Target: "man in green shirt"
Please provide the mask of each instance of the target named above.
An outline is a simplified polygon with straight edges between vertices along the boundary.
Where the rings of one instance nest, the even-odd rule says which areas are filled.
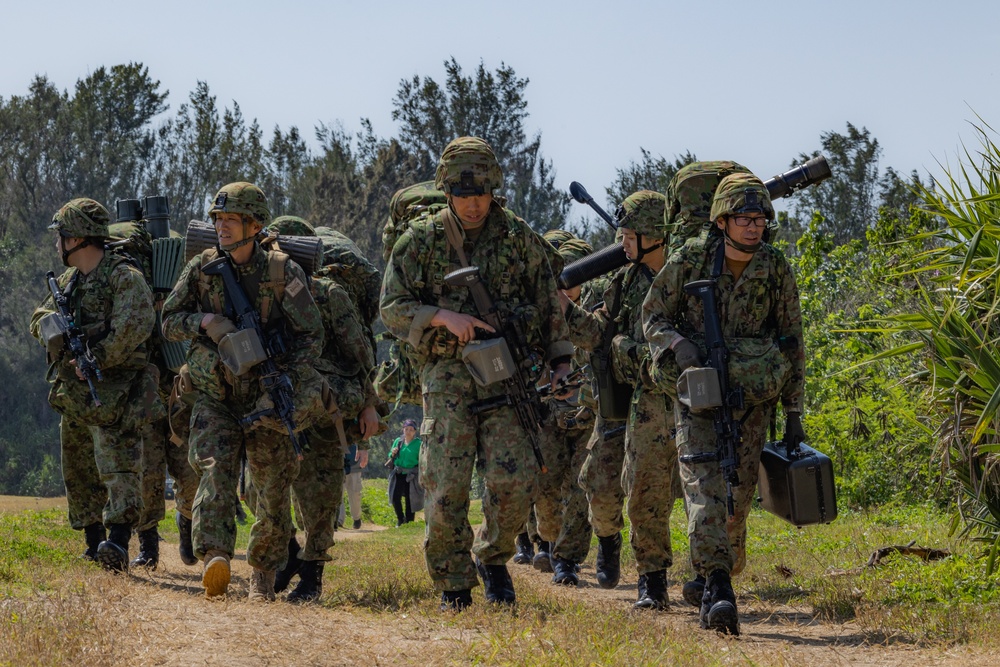
[[[397,517],[397,527],[414,520],[415,512],[421,510],[423,505],[423,493],[418,480],[418,469],[421,440],[416,437],[417,425],[415,420],[409,418],[403,422],[403,435],[395,440],[385,466],[394,468],[389,481],[389,497]],[[404,513],[403,503],[406,499],[406,509]]]

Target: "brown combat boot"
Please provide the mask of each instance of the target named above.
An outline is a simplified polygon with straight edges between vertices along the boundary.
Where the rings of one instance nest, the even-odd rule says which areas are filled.
[[[254,601],[275,601],[274,585],[276,573],[276,570],[262,570],[254,567],[251,576],[249,592],[249,600]]]
[[[202,582],[206,593],[206,597],[214,597],[226,595],[231,577],[230,558],[225,552],[218,550],[211,550],[206,553],[204,560],[205,563]]]

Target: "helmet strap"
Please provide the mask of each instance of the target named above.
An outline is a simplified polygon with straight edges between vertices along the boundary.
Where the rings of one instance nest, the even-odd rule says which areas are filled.
[[[63,265],[70,268],[69,260],[69,256],[73,253],[91,244],[90,238],[85,238],[81,243],[71,249],[67,250],[65,248],[65,238],[68,238],[60,235],[60,241],[61,257]]]
[[[729,235],[728,230],[723,229],[723,235],[727,244],[742,252],[751,254],[756,253],[760,248],[762,243],[760,240],[758,243],[751,245],[741,243],[736,241]]]
[[[644,247],[642,242],[645,237],[643,234],[637,234],[636,239],[637,255],[635,259],[630,261],[636,264],[640,264],[645,256],[646,255],[664,246],[664,241],[662,240],[649,247]]]

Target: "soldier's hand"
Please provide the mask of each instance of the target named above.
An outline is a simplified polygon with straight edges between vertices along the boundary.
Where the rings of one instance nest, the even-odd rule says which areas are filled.
[[[674,353],[676,362],[681,371],[701,364],[701,354],[698,346],[686,338],[678,338],[671,347]]]
[[[495,332],[495,328],[475,317],[441,308],[436,312],[430,323],[433,326],[444,326],[464,344],[476,338],[475,329],[480,328],[490,332]]]
[[[378,432],[379,421],[377,412],[373,406],[367,406],[358,416],[359,425],[363,440],[367,440]],[[367,452],[365,452],[365,463],[360,467],[364,467],[367,463]],[[358,456],[364,450],[358,449]]]
[[[237,330],[234,324],[229,318],[216,315],[210,320],[205,328],[207,334],[217,345],[223,337]]]
[[[356,453],[355,460],[359,465],[360,468],[364,468],[367,466],[369,458],[369,454],[368,450],[358,448]]]
[[[86,381],[86,377],[81,370],[77,367],[77,363],[75,359],[69,360],[69,363],[73,368],[77,377],[81,381]]]
[[[565,291],[561,290],[557,290],[557,293],[562,313],[565,316],[570,304],[570,300]]]
[[[787,414],[783,441],[787,449],[788,448],[796,447],[807,440],[801,421],[800,413],[792,412]]]

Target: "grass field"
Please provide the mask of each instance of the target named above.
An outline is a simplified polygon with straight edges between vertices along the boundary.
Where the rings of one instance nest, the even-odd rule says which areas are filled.
[[[666,613],[632,613],[635,575],[626,541],[622,585],[612,592],[597,588],[593,576],[593,551],[584,568],[581,588],[556,587],[542,574],[523,566],[511,566],[518,594],[516,611],[496,611],[483,604],[481,589],[474,591],[475,606],[463,614],[442,614],[422,557],[423,522],[339,540],[325,574],[321,603],[300,609],[284,603],[255,607],[234,594],[222,605],[202,599],[198,571],[167,562],[159,573],[115,577],[79,560],[82,536],[68,528],[63,509],[16,509],[0,513],[0,665],[67,664],[188,664],[179,655],[206,664],[376,664],[554,664],[558,665],[719,664],[996,664],[1000,658],[1000,577],[985,578],[979,546],[948,538],[948,517],[929,507],[884,508],[874,513],[843,512],[834,524],[798,530],[758,510],[751,514],[748,568],[735,582],[744,629],[741,639],[722,638],[698,629],[695,610],[681,602],[678,587],[689,575],[685,564],[687,546],[680,520],[674,522],[675,567],[670,571],[672,605]],[[949,550],[951,556],[926,562],[914,556],[888,556],[878,567],[865,567],[875,549],[910,544]],[[298,613],[297,654],[273,650],[288,638],[269,635],[270,627]],[[212,653],[190,656],[176,646],[164,655],[156,648],[178,642],[178,626],[189,634],[187,648],[207,641]],[[385,500],[384,485],[366,483],[366,523]],[[345,658],[332,649],[345,631],[355,647]],[[168,542],[176,543],[176,531],[169,517],[160,528]],[[177,616],[205,617],[193,632]],[[239,549],[245,548],[248,525],[240,527]],[[153,600],[161,613],[149,612]]]

